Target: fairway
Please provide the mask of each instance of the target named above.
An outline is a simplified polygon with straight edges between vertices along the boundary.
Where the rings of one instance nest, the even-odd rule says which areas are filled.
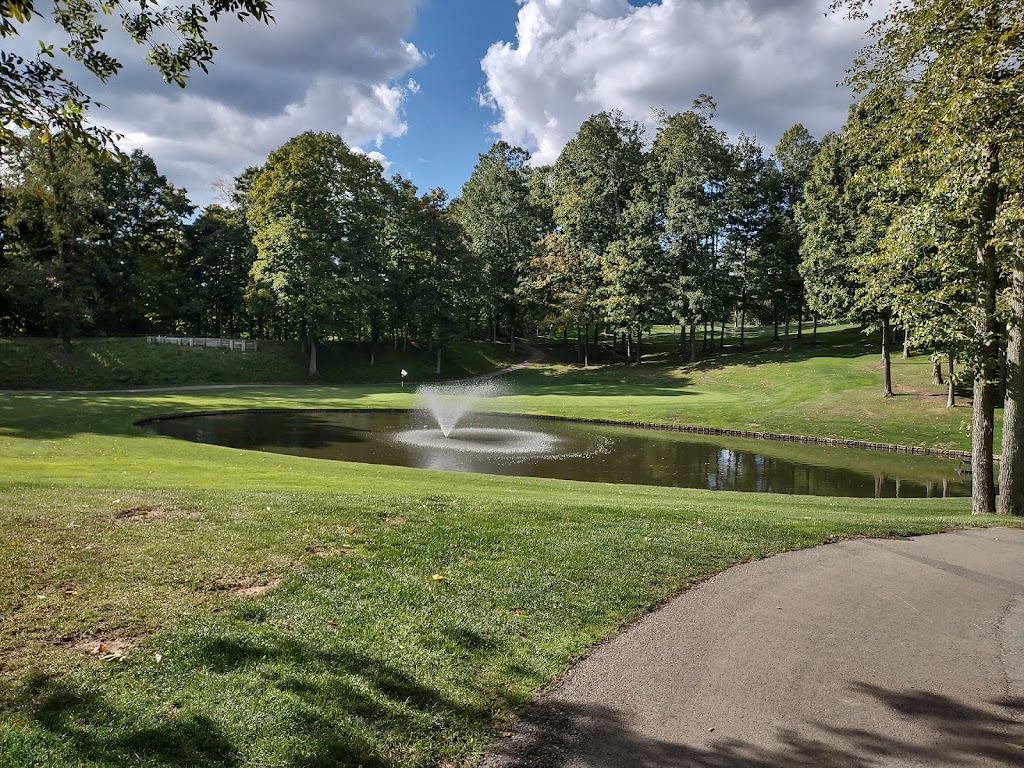
[[[100,394],[5,394],[0,404],[0,539],[8,574],[0,591],[0,756],[4,765],[416,766],[472,764],[513,714],[591,647],[684,588],[731,565],[846,537],[904,535],[1013,520],[970,517],[968,500],[853,500],[601,485],[340,463],[236,450],[147,435],[132,422],[162,413],[243,408],[413,407],[412,390],[378,386],[290,386]],[[926,357],[894,362],[898,397],[881,399],[877,356],[859,335],[841,330],[824,349],[763,347],[746,355],[724,354],[696,367],[667,362],[581,368],[544,364],[510,375],[511,392],[494,402],[497,410],[742,428],[942,447],[966,448],[968,408],[944,409]]]

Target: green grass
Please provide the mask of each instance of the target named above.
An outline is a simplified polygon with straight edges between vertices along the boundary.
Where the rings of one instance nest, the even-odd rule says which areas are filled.
[[[58,340],[34,338],[0,339],[0,390],[101,390],[138,387],[247,383],[308,383],[308,359],[299,342],[260,341],[256,352],[249,352],[149,344],[142,338],[85,338],[74,341],[71,358],[64,358]],[[326,383],[378,383],[399,381],[402,368],[409,372],[409,383],[436,380],[436,355],[422,348],[395,349],[392,345],[381,342],[371,365],[368,345],[334,342],[318,344],[319,381]],[[441,378],[456,378],[483,373],[520,358],[509,354],[507,345],[467,341],[451,345],[443,351]]]
[[[848,536],[922,534],[955,526],[1017,522],[970,516],[967,500],[857,500],[728,493],[458,474],[331,462],[235,450],[151,436],[132,426],[135,418],[174,411],[248,407],[395,407],[413,404],[412,393],[390,386],[269,387],[120,394],[8,394],[0,400],[0,544],[6,568],[0,587],[0,766],[450,766],[470,765],[515,711],[594,644],[688,585],[733,564]],[[839,335],[821,357],[763,349],[746,357],[721,357],[695,367],[667,363],[573,369],[551,365],[515,375],[516,391],[495,404],[509,410],[745,427],[965,446],[960,424],[968,410],[933,407],[926,360],[896,361],[897,388],[920,393],[882,401],[876,358],[855,336]],[[276,585],[262,595],[239,594],[259,585]]]

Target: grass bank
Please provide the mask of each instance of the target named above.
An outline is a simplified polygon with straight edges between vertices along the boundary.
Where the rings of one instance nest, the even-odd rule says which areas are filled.
[[[139,387],[248,383],[309,383],[307,355],[299,342],[260,341],[256,351],[247,352],[150,344],[143,338],[86,338],[75,340],[71,357],[64,357],[58,340],[38,338],[0,338],[0,390],[103,390]],[[452,344],[442,352],[442,374],[436,373],[436,354],[420,348],[396,349],[387,343],[378,345],[372,364],[368,345],[328,341],[317,346],[320,383],[380,383],[400,381],[400,370],[408,370],[410,383],[455,378],[485,373],[521,358],[510,354],[506,344],[466,341]]]
[[[4,766],[470,766],[511,714],[595,643],[692,583],[733,564],[848,536],[904,535],[1007,520],[971,517],[966,500],[861,500],[757,495],[469,475],[340,463],[242,451],[149,436],[131,425],[140,417],[179,410],[255,407],[401,407],[413,404],[412,393],[394,386],[252,388],[123,394],[16,394],[0,399],[0,543],[8,570],[0,586],[0,759]],[[551,365],[515,375],[515,392],[494,403],[502,409],[769,429],[857,437],[869,432],[886,441],[966,445],[959,423],[968,410],[932,408],[926,368],[915,359],[895,363],[902,398],[882,401],[874,351],[842,348],[819,357],[768,350],[692,367],[670,363],[573,369]]]

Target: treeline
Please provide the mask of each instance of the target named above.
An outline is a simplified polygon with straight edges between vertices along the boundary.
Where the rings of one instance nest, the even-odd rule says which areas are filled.
[[[465,332],[476,271],[467,262],[468,254],[441,190],[418,196],[413,185],[397,176],[385,181],[381,165],[349,149],[336,135],[307,133],[295,138],[271,154],[263,168],[250,168],[234,180],[229,201],[197,212],[184,193],[159,173],[152,159],[140,150],[125,156],[91,155],[77,143],[58,135],[45,142],[31,135],[6,148],[0,167],[0,201],[4,225],[0,233],[0,335],[59,335],[69,355],[74,337],[85,335],[183,334],[305,340],[311,353],[313,375],[317,340],[379,338],[385,332],[404,343],[411,337],[435,345]]]
[[[621,332],[622,349],[639,361],[643,331],[654,322],[681,322],[689,331],[683,352],[692,357],[715,345],[716,322],[772,322],[785,329],[805,313],[794,212],[817,144],[800,125],[790,129],[771,158],[749,136],[732,143],[713,126],[714,104],[705,97],[689,112],[664,117],[651,144],[640,125],[613,111],[588,118],[553,167],[531,168],[527,151],[499,142],[482,156],[458,198],[450,202],[442,189],[423,194],[399,175],[386,180],[381,166],[331,134],[305,132],[235,179],[227,201],[198,212],[141,150],[124,157],[90,156],[73,141],[25,137],[2,156],[1,334],[59,335],[69,351],[75,335],[191,334],[304,339],[315,375],[316,342],[334,338],[408,344],[410,340],[438,349],[455,337],[486,335],[510,340],[537,328],[577,338],[582,361],[593,359],[598,335]]]

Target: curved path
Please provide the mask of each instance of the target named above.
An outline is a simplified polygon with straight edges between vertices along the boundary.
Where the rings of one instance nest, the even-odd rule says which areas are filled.
[[[557,688],[532,706],[484,764],[490,768],[756,768],[803,766],[855,768],[1024,766],[1024,531],[997,528],[968,530],[909,539],[851,541],[785,554],[731,569],[690,590],[595,651],[569,672]]]
[[[539,362],[544,359],[545,355],[544,351],[523,341],[519,340],[518,344],[527,354],[526,358],[521,362],[509,365],[484,374],[481,374],[470,378],[471,381],[486,381],[513,372],[527,368]]]

